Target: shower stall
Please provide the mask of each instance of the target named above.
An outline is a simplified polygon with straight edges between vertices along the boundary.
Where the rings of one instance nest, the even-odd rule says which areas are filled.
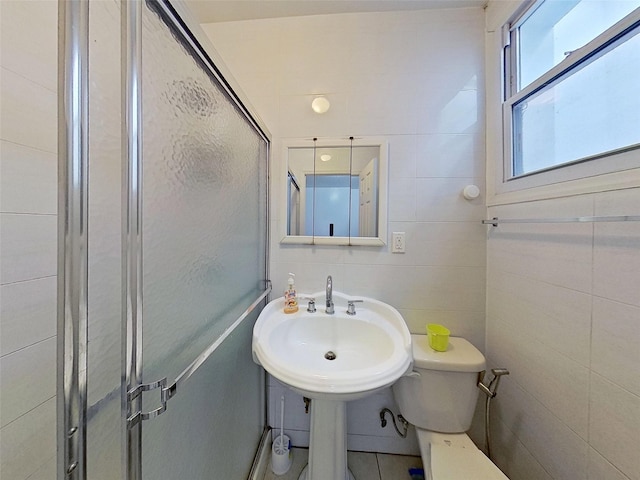
[[[250,477],[253,458],[266,434],[264,373],[251,357],[251,328],[270,291],[268,276],[268,136],[246,109],[171,3],[163,0],[133,1],[87,1],[60,2],[59,165],[58,408],[58,479],[211,479],[238,480]]]

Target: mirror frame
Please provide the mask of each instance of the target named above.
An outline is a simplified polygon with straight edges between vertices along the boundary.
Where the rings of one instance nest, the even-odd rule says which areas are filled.
[[[339,237],[304,235],[297,236],[288,234],[287,223],[288,214],[287,209],[288,202],[287,179],[289,164],[289,148],[314,148],[314,140],[310,138],[304,139],[288,139],[283,141],[282,150],[283,169],[279,174],[279,179],[283,184],[280,189],[280,204],[284,209],[284,213],[279,214],[280,222],[281,244],[326,245],[357,246],[387,246],[388,228],[388,163],[388,141],[383,137],[353,137],[353,147],[379,147],[378,224],[378,233],[376,237]],[[318,138],[315,144],[316,148],[325,147],[351,147],[351,138],[345,137],[343,138]]]

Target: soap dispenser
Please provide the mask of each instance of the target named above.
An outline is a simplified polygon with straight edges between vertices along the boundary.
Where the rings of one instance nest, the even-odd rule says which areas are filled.
[[[285,302],[284,309],[284,313],[288,314],[297,312],[299,307],[298,308],[298,303],[297,294],[295,289],[294,280],[295,274],[289,272],[288,287],[284,296]]]

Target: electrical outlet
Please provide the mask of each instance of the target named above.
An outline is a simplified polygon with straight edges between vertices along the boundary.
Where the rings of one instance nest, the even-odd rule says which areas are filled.
[[[393,232],[392,237],[392,253],[405,253],[405,232]]]

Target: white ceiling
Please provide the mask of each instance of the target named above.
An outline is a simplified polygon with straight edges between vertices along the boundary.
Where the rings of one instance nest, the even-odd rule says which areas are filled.
[[[413,10],[447,8],[484,7],[488,0],[184,0],[194,14],[199,23],[209,23],[256,19],[296,16],[342,13],[373,12]]]

